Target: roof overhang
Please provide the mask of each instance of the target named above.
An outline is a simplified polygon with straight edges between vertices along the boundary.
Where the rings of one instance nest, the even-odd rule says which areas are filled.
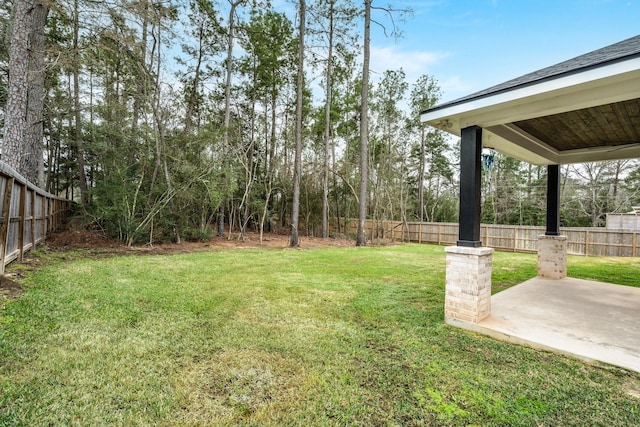
[[[483,145],[515,158],[534,164],[561,164],[640,157],[640,56],[623,60],[495,93],[485,94],[476,98],[468,97],[459,102],[454,101],[421,113],[421,122],[459,136],[463,127],[476,126],[483,128]]]

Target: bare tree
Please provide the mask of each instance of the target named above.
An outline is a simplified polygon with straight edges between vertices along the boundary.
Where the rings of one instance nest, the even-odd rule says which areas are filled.
[[[228,19],[227,47],[225,85],[224,136],[225,147],[229,145],[229,130],[231,110],[231,85],[233,69],[233,52],[235,32],[235,14],[236,8],[246,2],[246,0],[228,0],[231,7],[229,12]]]
[[[323,181],[322,208],[322,238],[328,238],[328,205],[329,183],[329,159],[331,143],[331,108],[332,80],[334,32],[334,0],[329,0],[329,13],[328,48],[326,72],[326,83],[325,120],[324,138]]]
[[[237,7],[245,3],[247,0],[228,0],[230,7],[228,18],[227,49],[225,77],[225,96],[224,119],[223,125],[224,127],[224,150],[229,149],[229,131],[231,112],[231,86],[233,70],[233,52],[235,32],[235,12]],[[217,235],[220,237],[224,236],[224,203],[221,203],[218,210],[217,223]],[[251,172],[251,164],[252,150],[249,150],[250,157],[247,159],[249,164],[248,171]],[[248,178],[247,183],[251,182]]]
[[[368,108],[370,55],[370,38],[371,10],[372,0],[365,0],[364,39],[364,50],[362,80],[360,120],[360,186],[359,209],[359,215],[356,246],[366,246],[365,228],[367,215],[368,153]]]
[[[615,213],[629,206],[631,201],[635,195],[634,193],[627,194],[623,198],[619,193],[620,182],[628,173],[629,168],[633,166],[633,162],[629,160],[619,160],[617,161],[592,162],[574,165],[568,170],[581,181],[582,185],[579,189],[579,194],[576,200],[582,214],[590,218],[591,226],[595,227],[604,225],[607,213]]]
[[[84,209],[89,201],[88,194],[87,181],[85,173],[84,147],[82,135],[80,92],[80,76],[81,68],[79,38],[79,27],[80,29],[79,16],[80,10],[78,0],[74,0],[73,5],[74,6],[73,13],[73,68],[74,106],[74,117],[75,121],[74,134],[78,173],[79,185],[81,196],[81,204]]]
[[[290,247],[299,247],[298,227],[299,223],[300,199],[300,184],[302,172],[302,131],[304,91],[304,44],[306,5],[305,0],[299,0],[299,23],[298,56],[296,110],[296,119],[295,136],[296,142],[294,168],[294,183],[292,209]]]

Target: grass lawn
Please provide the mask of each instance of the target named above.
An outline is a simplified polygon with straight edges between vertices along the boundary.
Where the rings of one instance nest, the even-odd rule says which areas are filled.
[[[565,357],[503,343],[443,325],[444,265],[443,247],[413,244],[387,247],[298,250],[268,249],[231,249],[192,254],[120,257],[51,263],[29,274],[23,285],[26,291],[19,299],[3,303],[0,313],[0,425],[59,426],[291,425],[296,426],[372,425],[549,426],[640,426],[640,376],[618,369],[591,366]],[[570,275],[638,286],[640,267],[639,259],[570,258]],[[500,290],[535,276],[535,255],[495,253],[494,258],[494,290]]]

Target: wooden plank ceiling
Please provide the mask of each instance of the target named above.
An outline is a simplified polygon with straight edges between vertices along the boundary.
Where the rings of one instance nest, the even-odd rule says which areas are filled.
[[[520,121],[512,123],[523,131],[554,148],[560,152],[572,150],[586,149],[606,146],[614,148],[618,146],[633,144],[640,144],[640,99],[633,99],[619,102]]]

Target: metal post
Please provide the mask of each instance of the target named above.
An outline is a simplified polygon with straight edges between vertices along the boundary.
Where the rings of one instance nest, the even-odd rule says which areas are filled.
[[[461,129],[460,182],[459,239],[456,246],[470,247],[481,247],[482,243],[480,239],[481,204],[481,165],[482,143],[482,128],[474,126]]]
[[[550,236],[559,236],[560,212],[560,169],[559,165],[547,165],[547,222],[545,235]]]

